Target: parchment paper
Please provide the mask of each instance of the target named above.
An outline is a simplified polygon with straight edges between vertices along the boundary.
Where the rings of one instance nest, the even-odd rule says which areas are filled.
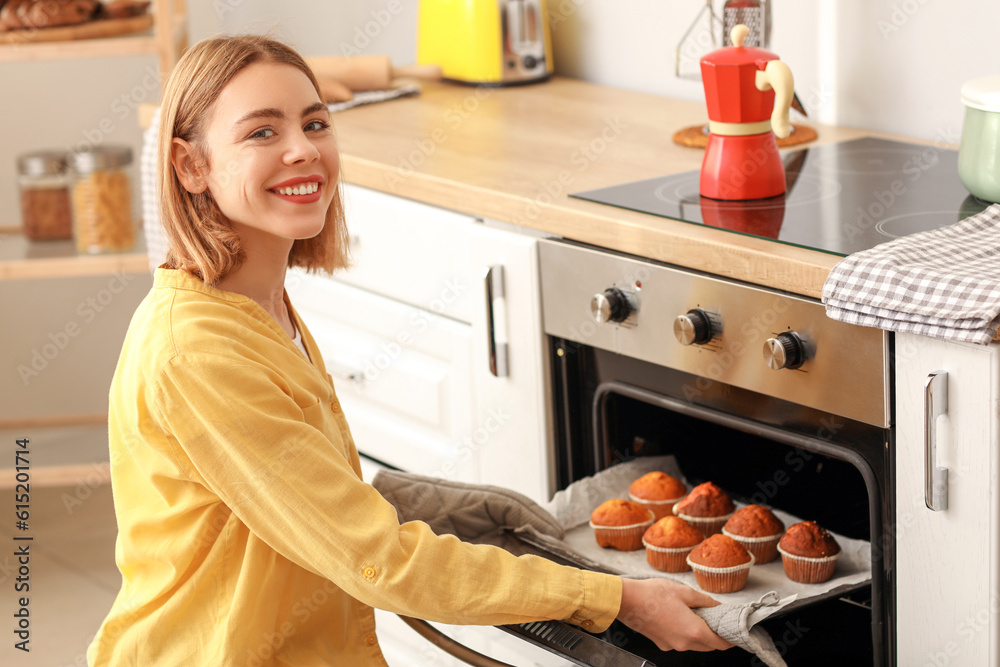
[[[639,578],[662,577],[674,580],[700,590],[692,572],[667,573],[656,570],[647,564],[644,548],[630,553],[599,547],[588,524],[592,510],[609,498],[628,498],[628,488],[637,477],[654,470],[661,470],[687,483],[673,456],[661,457],[645,457],[611,467],[592,476],[578,481],[557,493],[545,507],[566,530],[565,545],[582,556],[622,575]],[[710,594],[722,603],[735,602],[753,602],[769,591],[777,591],[782,601],[776,607],[764,607],[750,616],[751,626],[798,599],[803,600],[824,594],[840,586],[864,583],[871,580],[871,551],[869,541],[851,539],[831,532],[842,549],[833,578],[821,584],[804,584],[791,581],[785,576],[781,558],[770,563],[752,566],[747,585],[743,590],[729,594]],[[787,527],[804,520],[774,509],[775,514]]]

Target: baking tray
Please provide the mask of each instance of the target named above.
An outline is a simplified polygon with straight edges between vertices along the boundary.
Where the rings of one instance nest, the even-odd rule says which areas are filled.
[[[558,540],[528,532],[514,533],[519,540],[545,557],[585,569],[638,578],[664,577],[700,590],[692,572],[667,573],[656,570],[647,564],[644,549],[628,552],[598,547],[589,526],[589,516],[594,507],[611,497],[628,498],[628,486],[638,477],[653,470],[662,470],[688,483],[673,456],[641,458],[609,468],[590,477],[579,480],[557,494],[545,508],[557,519],[566,532],[564,539]],[[868,541],[852,539],[832,532],[842,550],[833,579],[820,584],[803,584],[789,580],[785,575],[780,557],[770,563],[753,566],[746,588],[733,594],[709,594],[721,602],[750,602],[773,590],[782,598],[777,607],[762,609],[751,616],[751,625],[774,615],[787,613],[797,608],[831,598],[844,598],[853,604],[868,605],[851,599],[848,594],[871,587],[871,546]],[[788,527],[803,519],[775,509],[775,513]]]

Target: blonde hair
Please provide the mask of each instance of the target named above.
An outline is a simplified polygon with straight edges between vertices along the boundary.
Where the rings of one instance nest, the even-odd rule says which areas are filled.
[[[214,284],[240,265],[245,257],[238,234],[231,226],[209,191],[191,193],[183,187],[171,162],[172,141],[176,136],[190,143],[204,156],[203,134],[210,110],[223,89],[233,77],[250,64],[258,62],[276,62],[294,66],[305,74],[319,93],[316,77],[300,55],[288,46],[265,36],[255,35],[240,35],[203,40],[188,50],[172,70],[164,91],[159,128],[157,168],[161,207],[161,218],[169,245],[166,264],[169,268],[181,269],[198,276],[207,284]],[[339,177],[323,230],[314,238],[295,240],[290,251],[288,266],[331,272],[348,265],[347,229],[344,221],[341,186]]]

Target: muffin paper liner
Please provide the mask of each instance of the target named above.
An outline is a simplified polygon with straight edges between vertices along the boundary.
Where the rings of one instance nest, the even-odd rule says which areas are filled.
[[[697,517],[677,512],[675,507],[675,514],[702,532],[704,538],[707,538],[714,534],[720,533],[722,528],[734,512],[729,513],[718,517]]]
[[[781,554],[784,569],[787,577],[792,580],[801,583],[821,583],[830,579],[836,569],[837,561],[843,552],[843,550],[831,556],[815,558],[795,555],[789,553],[778,546],[777,551]]]
[[[697,582],[700,588],[709,593],[731,593],[743,589],[746,585],[750,571],[755,562],[754,555],[750,553],[750,560],[746,563],[729,567],[711,567],[692,562],[690,556],[685,560],[694,573]]]
[[[687,562],[687,557],[697,545],[673,548],[651,545],[643,538],[642,543],[647,551],[647,561],[649,565],[658,570],[673,573],[687,572],[691,569]]]
[[[770,536],[754,537],[746,537],[737,535],[730,532],[723,528],[721,532],[739,543],[751,553],[755,558],[756,564],[760,565],[774,561],[778,556],[777,545],[785,531]]]
[[[651,518],[646,522],[621,526],[599,526],[589,521],[589,527],[593,529],[595,538],[601,547],[609,547],[624,551],[632,551],[642,549],[642,537],[645,532],[655,521],[652,510],[647,509]]]
[[[630,491],[629,499],[646,507],[654,512],[655,517],[655,521],[667,516],[673,515],[674,506],[686,496],[681,496],[677,498],[668,500],[654,500],[644,499],[634,496]]]

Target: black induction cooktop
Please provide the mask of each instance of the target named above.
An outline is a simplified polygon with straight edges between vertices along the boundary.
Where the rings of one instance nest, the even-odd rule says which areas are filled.
[[[788,192],[776,198],[746,201],[720,201],[699,196],[698,170],[573,194],[574,197],[694,224],[702,224],[842,256],[903,236],[948,225],[984,210],[989,204],[972,197],[960,181],[957,170],[957,150],[868,137],[844,142],[799,149],[783,153]]]

